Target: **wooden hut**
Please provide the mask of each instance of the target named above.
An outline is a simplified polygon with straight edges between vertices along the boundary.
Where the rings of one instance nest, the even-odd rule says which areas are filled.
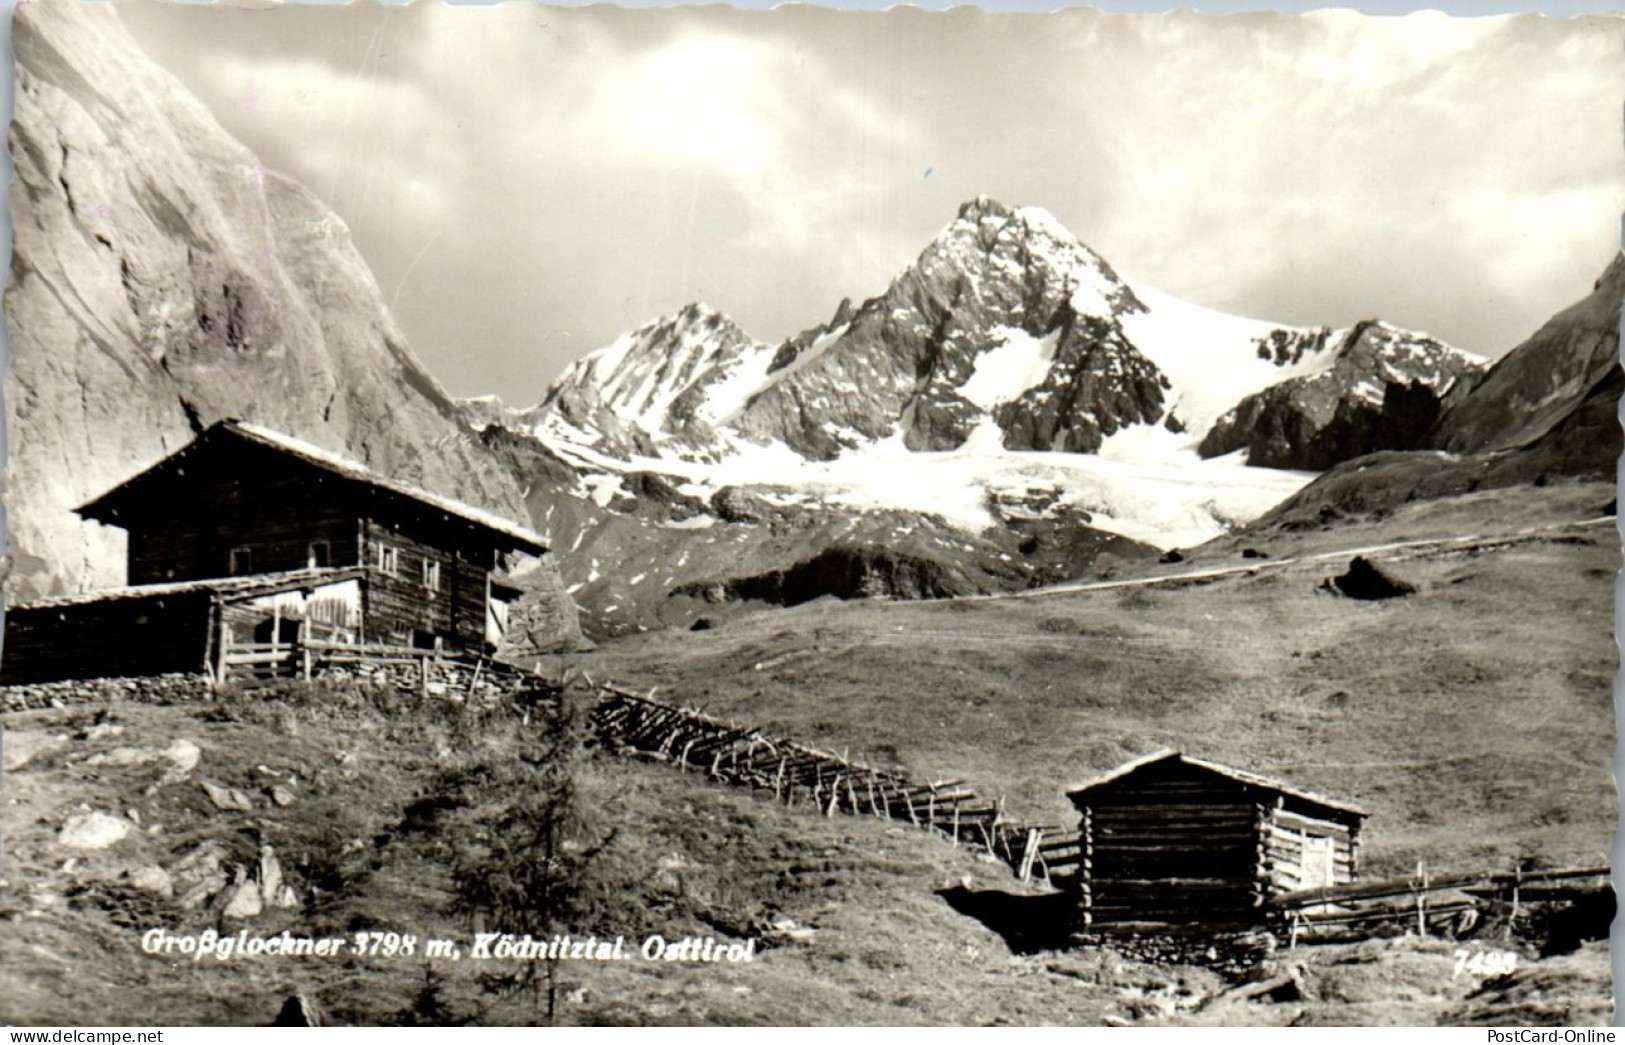
[[[265,428],[224,420],[203,431],[191,443],[76,510],[84,518],[127,531],[127,588],[45,601],[9,609],[0,681],[15,682],[208,670],[220,651],[234,644],[316,641],[486,651],[500,644],[518,587],[501,575],[513,556],[541,556],[548,550],[541,536],[496,515],[375,474],[357,462]]]
[[[1260,922],[1272,896],[1297,889],[1348,883],[1356,877],[1360,827],[1367,814],[1356,806],[1314,794],[1273,779],[1165,749],[1136,760],[1067,793],[1081,815],[1082,862],[1077,880],[1084,929],[1153,924],[1246,926]]]

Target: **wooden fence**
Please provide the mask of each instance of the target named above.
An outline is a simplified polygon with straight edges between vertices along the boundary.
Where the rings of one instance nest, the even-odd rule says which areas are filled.
[[[251,688],[286,679],[309,679],[339,671],[357,675],[389,675],[399,682],[413,682],[426,692],[465,688],[472,692],[482,681],[493,682],[535,678],[534,674],[519,666],[480,655],[447,649],[431,649],[375,644],[352,644],[305,641],[293,643],[234,643],[223,649],[217,670],[220,681],[228,681]]]
[[[724,722],[699,711],[670,705],[615,686],[599,685],[600,700],[593,713],[593,726],[607,743],[649,754],[729,783],[770,791],[787,806],[810,806],[828,817],[838,813],[905,822],[944,834],[958,843],[978,846],[1011,866],[1022,880],[1057,878],[1070,872],[1082,859],[1080,837],[1055,827],[1030,825],[1007,819],[1002,800],[985,799],[960,780],[923,782],[735,723]]]
[[[771,791],[788,806],[812,806],[826,816],[842,813],[902,821],[945,834],[957,843],[979,846],[1011,866],[1023,881],[1039,878],[1049,881],[1067,874],[1083,860],[1080,837],[1056,827],[1029,825],[1006,818],[1002,800],[986,800],[959,780],[924,782],[750,728],[724,722],[698,711],[666,704],[618,687],[594,684],[600,699],[592,714],[593,728],[607,743],[667,759],[682,768],[703,770],[716,780]],[[451,650],[307,641],[295,643],[237,643],[223,649],[218,673],[222,679],[251,688],[289,679],[310,679],[340,671],[359,676],[387,676],[398,685],[415,684],[428,693],[475,692],[480,682],[535,681],[536,675],[515,665]]]
[[[1458,917],[1478,910],[1486,900],[1509,904],[1512,919],[1517,919],[1521,903],[1571,902],[1604,886],[1612,874],[1609,866],[1601,865],[1575,868],[1478,872],[1431,877],[1423,866],[1413,876],[1291,892],[1272,898],[1271,907],[1294,943],[1298,937],[1363,932],[1398,923],[1413,926],[1420,935],[1428,935],[1431,930],[1448,929]]]
[[[597,685],[600,700],[593,713],[593,725],[607,744],[637,751],[732,784],[767,790],[788,806],[810,807],[827,817],[840,813],[906,822],[990,852],[1012,868],[1021,880],[1057,881],[1075,873],[1085,860],[1080,833],[1009,819],[1000,800],[986,800],[961,780],[925,782],[744,726],[670,704],[612,685]],[[1604,866],[1535,871],[1487,872],[1430,877],[1422,866],[1416,876],[1286,893],[1268,901],[1273,920],[1292,939],[1336,933],[1362,934],[1401,922],[1411,923],[1422,933],[1451,929],[1464,916],[1475,918],[1487,899],[1510,900],[1514,919],[1520,902],[1569,899],[1598,886],[1576,884],[1587,879],[1606,879],[1611,870]]]

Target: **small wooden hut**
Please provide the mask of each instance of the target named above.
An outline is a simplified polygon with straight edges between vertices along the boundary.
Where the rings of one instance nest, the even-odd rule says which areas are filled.
[[[1165,749],[1136,760],[1067,793],[1081,815],[1082,862],[1078,878],[1083,929],[1150,924],[1246,926],[1261,921],[1271,897],[1292,890],[1348,883],[1356,877],[1360,828],[1367,813],[1353,805],[1314,794],[1273,779]]]

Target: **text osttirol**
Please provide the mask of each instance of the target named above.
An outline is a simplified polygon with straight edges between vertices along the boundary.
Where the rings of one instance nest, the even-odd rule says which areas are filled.
[[[662,936],[654,935],[645,939],[640,953],[647,960],[702,962],[752,962],[755,956],[755,939],[732,943],[720,943],[712,937],[686,937],[673,941],[668,941]]]

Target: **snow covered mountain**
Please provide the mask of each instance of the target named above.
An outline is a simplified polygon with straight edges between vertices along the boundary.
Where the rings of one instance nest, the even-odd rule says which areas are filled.
[[[829,322],[772,348],[754,341],[731,320],[699,304],[633,332],[570,367],[532,417],[543,433],[623,456],[632,445],[647,456],[718,460],[749,444],[786,447],[804,459],[824,462],[896,437],[910,451],[952,451],[973,439],[1012,450],[1096,453],[1110,436],[1137,425],[1156,425],[1189,435],[1193,447],[1223,418],[1226,444],[1247,433],[1245,400],[1291,380],[1314,396],[1311,421],[1325,423],[1319,408],[1350,396],[1380,403],[1386,386],[1419,384],[1441,396],[1479,361],[1432,339],[1372,322],[1347,330],[1292,328],[1215,313],[1126,280],[1043,209],[1011,209],[983,196],[965,206],[886,292],[855,309],[846,301]]]
[[[1309,373],[1292,376],[1246,396],[1211,427],[1198,448],[1205,458],[1245,449],[1252,465],[1321,471],[1341,461],[1375,451],[1414,448],[1442,415],[1446,399],[1453,390],[1469,387],[1482,371],[1481,361],[1426,336],[1370,320],[1347,330],[1321,332],[1317,363]]]
[[[774,346],[758,342],[727,317],[698,303],[640,328],[574,363],[536,407],[517,411],[470,403],[471,426],[499,425],[537,441],[575,476],[570,490],[544,485],[553,494],[593,500],[598,512],[623,513],[653,476],[695,513],[661,521],[643,509],[643,525],[703,526],[726,516],[716,505],[745,496],[765,506],[780,534],[828,517],[907,514],[951,536],[1022,533],[1015,559],[1030,559],[1026,583],[1084,571],[1113,538],[1115,555],[1199,543],[1256,517],[1298,490],[1333,459],[1421,437],[1437,417],[1433,407],[1481,366],[1477,359],[1428,337],[1372,322],[1347,330],[1287,327],[1201,309],[1124,277],[1046,211],[978,198],[968,203],[883,293],[857,306],[843,301],[830,320]],[[1060,535],[1081,529],[1096,537],[1083,550]],[[913,536],[919,528],[899,523],[893,536]],[[1293,456],[1299,444],[1316,448],[1312,459]],[[989,574],[1006,569],[1001,545]],[[554,533],[555,544],[575,543],[577,535]]]

